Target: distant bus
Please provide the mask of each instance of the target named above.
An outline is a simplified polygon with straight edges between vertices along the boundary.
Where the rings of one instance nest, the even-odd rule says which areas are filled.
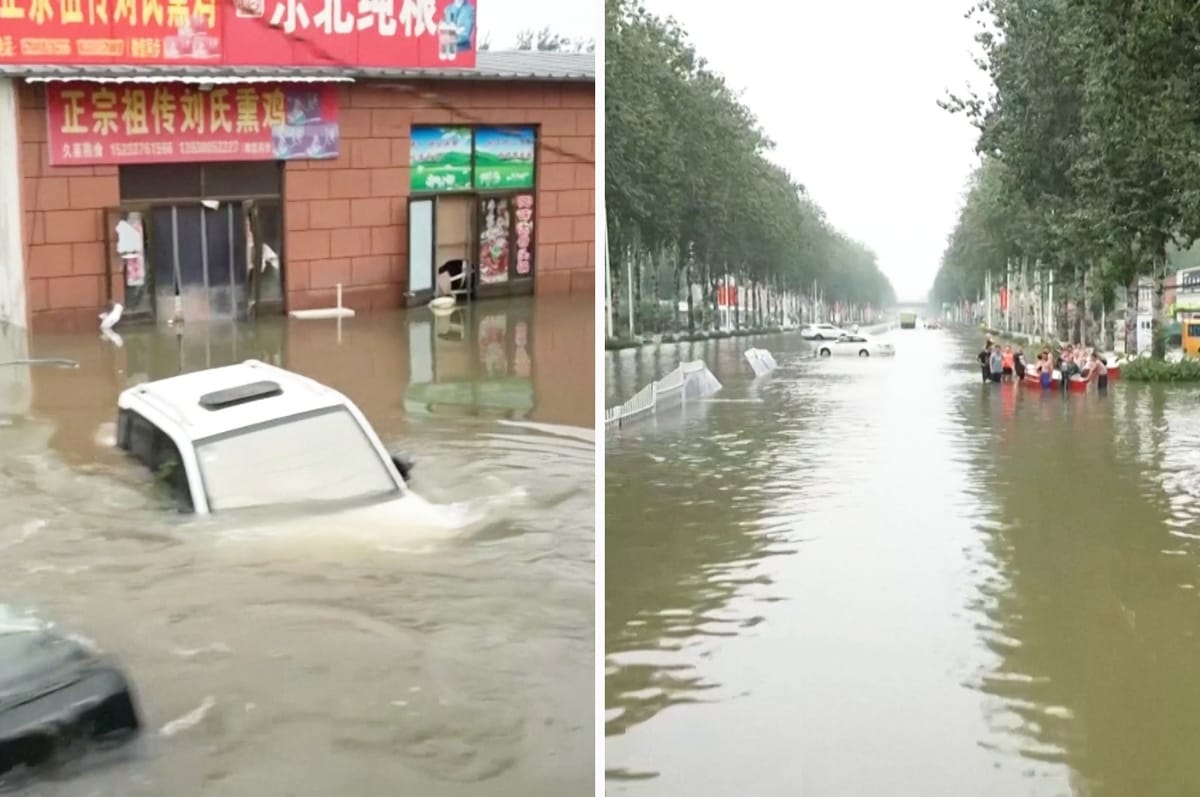
[[[900,329],[913,329],[916,327],[917,317],[917,313],[913,312],[901,312],[899,317],[900,319]]]

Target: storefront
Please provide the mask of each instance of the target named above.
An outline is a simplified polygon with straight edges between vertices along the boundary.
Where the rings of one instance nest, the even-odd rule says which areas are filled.
[[[409,200],[409,303],[424,303],[436,293],[461,292],[479,297],[533,293],[534,277],[534,234],[536,210],[537,125],[512,125],[506,126],[414,127],[411,132],[411,196]]]
[[[278,17],[268,2],[193,21],[189,36],[135,37],[110,19],[103,41],[116,44],[97,57],[95,41],[58,26],[48,34],[28,21],[16,37],[0,31],[0,164],[16,165],[0,183],[0,253],[7,265],[0,287],[0,320],[40,328],[84,328],[112,301],[124,305],[124,319],[169,322],[250,317],[332,305],[339,284],[345,304],[360,312],[426,303],[439,289],[475,299],[524,294],[594,293],[594,56],[550,53],[473,53],[442,26],[406,33],[403,19],[384,25],[343,35],[308,19],[308,36],[350,65],[330,67],[299,44],[284,19],[248,38],[243,28],[249,20]],[[450,19],[452,8],[474,7],[463,0],[438,0],[438,14]]]

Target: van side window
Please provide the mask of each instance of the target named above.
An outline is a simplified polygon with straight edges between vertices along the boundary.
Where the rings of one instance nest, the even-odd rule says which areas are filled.
[[[179,450],[171,438],[139,414],[130,410],[121,410],[119,414],[117,436],[118,445],[151,471],[154,476],[166,489],[179,510],[188,513],[194,511],[186,473]]]

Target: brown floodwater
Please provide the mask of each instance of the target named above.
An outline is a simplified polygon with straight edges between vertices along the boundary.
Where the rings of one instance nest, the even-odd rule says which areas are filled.
[[[780,369],[756,381],[740,354],[750,342],[730,340],[686,347],[684,359],[704,359],[725,385],[712,399],[606,436],[606,767],[609,793],[625,795],[1200,795],[1200,678],[1200,400],[1195,390],[1114,383],[1106,397],[1049,395],[981,384],[972,356],[981,340],[954,331],[894,331],[895,359],[814,360],[794,335],[755,340],[776,354]],[[610,407],[677,363],[679,351],[665,349],[610,356],[606,383]]]
[[[95,334],[24,336],[11,328],[0,333],[0,361],[26,357],[67,357],[79,368],[0,366],[0,602],[82,635],[117,657],[135,683],[148,733],[124,754],[71,777],[46,778],[22,787],[29,795],[325,795],[329,794],[554,795],[591,793],[594,781],[594,326],[591,300],[486,301],[439,319],[425,309],[326,321],[264,319],[252,324],[119,329],[120,346]],[[111,447],[117,393],[134,383],[251,358],[279,364],[338,388],[358,404],[388,446],[407,449],[417,461],[413,489],[443,510],[454,535],[428,538],[399,524],[386,534],[309,521],[299,536],[243,537],[235,514],[198,520],[169,511],[145,475]]]

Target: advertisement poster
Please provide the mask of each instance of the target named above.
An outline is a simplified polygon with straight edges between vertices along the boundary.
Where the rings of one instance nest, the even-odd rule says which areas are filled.
[[[412,129],[410,141],[410,186],[413,191],[442,191],[469,190],[472,186],[471,156],[472,152],[472,130],[465,127],[422,127]]]
[[[484,284],[502,283],[507,281],[510,255],[510,239],[511,223],[508,199],[500,199],[490,198],[481,200],[482,221],[480,235],[480,251],[479,272],[480,282]]]
[[[533,211],[534,197],[530,195],[519,195],[515,197],[516,213],[516,272],[518,276],[528,276],[532,270],[532,251]]]
[[[477,0],[219,0],[0,0],[0,65],[87,65],[331,66],[391,68],[470,68],[475,67],[477,30]]]
[[[474,165],[475,185],[479,188],[500,190],[509,189],[532,188],[534,184],[535,132],[534,127],[482,127],[475,130],[475,161]]]
[[[326,84],[251,84],[220,86],[206,90],[183,84],[128,85],[71,83],[54,83],[47,85],[48,148],[51,166],[178,162],[319,159],[337,158],[339,147],[338,100],[336,87]]]

